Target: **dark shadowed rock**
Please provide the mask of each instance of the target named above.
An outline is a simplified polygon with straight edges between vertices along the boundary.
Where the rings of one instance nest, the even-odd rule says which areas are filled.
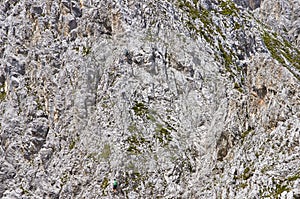
[[[70,30],[76,29],[77,28],[77,24],[76,19],[73,19],[69,21],[69,26]]]
[[[43,13],[43,9],[39,6],[33,6],[31,12],[34,14],[41,15]]]
[[[3,75],[5,74],[0,74],[0,84],[3,85],[4,85],[4,84],[6,80],[5,76]]]
[[[82,10],[76,6],[73,6],[72,8],[72,12],[75,17],[82,17]]]
[[[38,118],[34,120],[30,125],[32,133],[32,136],[36,137],[45,138],[46,138],[49,130],[48,120],[45,118]]]

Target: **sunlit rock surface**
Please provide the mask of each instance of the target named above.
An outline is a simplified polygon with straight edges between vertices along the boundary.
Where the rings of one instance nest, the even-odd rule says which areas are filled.
[[[0,3],[0,156],[0,198],[18,198],[300,198],[300,92],[299,11],[299,1],[240,1],[238,6],[231,1],[212,0],[194,1],[179,0],[151,1],[122,1],[104,0],[60,1],[50,0],[41,1],[7,0]],[[117,194],[112,191],[113,178],[119,182]]]
[[[256,0],[250,1],[252,0],[246,0],[240,1],[236,0],[235,2],[239,5],[245,8],[254,10],[255,15],[258,19],[263,21],[267,25],[273,28],[283,36],[287,39],[294,41],[294,45],[300,48],[300,1],[298,0]]]

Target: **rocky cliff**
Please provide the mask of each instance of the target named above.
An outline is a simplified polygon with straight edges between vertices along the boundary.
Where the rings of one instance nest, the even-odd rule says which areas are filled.
[[[16,198],[300,198],[300,101],[299,0],[234,1],[239,5],[229,0],[203,0],[199,1],[179,0],[150,1],[144,0],[82,0],[78,1],[62,0],[5,0],[0,3],[0,151],[0,196],[5,199]],[[112,180],[117,179],[119,185],[117,193],[112,192]]]

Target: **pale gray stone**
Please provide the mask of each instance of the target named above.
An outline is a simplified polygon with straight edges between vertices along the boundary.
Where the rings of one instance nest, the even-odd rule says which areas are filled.
[[[232,198],[295,197],[299,180],[299,149],[300,125],[299,82],[300,72],[297,63],[284,54],[293,52],[295,56],[299,46],[298,25],[298,1],[283,0],[273,1],[236,1],[240,6],[224,1],[207,0],[183,2],[175,1],[136,1],[98,0],[76,1],[67,0],[17,1],[7,0],[0,4],[0,176],[0,198]],[[275,53],[266,38],[266,34],[279,41],[272,44],[283,48]],[[112,183],[115,178],[119,184],[117,195],[112,190]]]

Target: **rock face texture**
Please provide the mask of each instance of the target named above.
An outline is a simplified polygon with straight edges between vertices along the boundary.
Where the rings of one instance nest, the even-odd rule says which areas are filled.
[[[261,6],[258,12],[258,17],[270,26],[271,26],[284,37],[294,41],[298,49],[300,48],[300,36],[299,38],[300,32],[300,1],[298,0],[289,0],[279,1],[281,0],[275,1],[265,0],[261,5]]]
[[[262,0],[264,1],[258,0],[244,0],[240,1],[236,0],[234,2],[243,7],[249,9],[254,10],[255,17],[262,21],[267,25],[273,28],[277,32],[279,33],[288,40],[292,40],[298,49],[300,46],[300,0]]]
[[[152,1],[146,0],[85,0],[78,1],[58,0],[4,0],[0,4],[0,197],[5,199],[16,198],[300,198],[300,94],[299,1],[284,0],[278,1],[239,1],[239,6],[229,0],[205,0],[199,1],[177,0]],[[118,182],[117,193],[112,192],[112,183],[115,178]]]
[[[243,7],[248,8],[252,10],[254,10],[260,7],[260,6],[263,1],[264,0],[234,0],[235,3]]]

